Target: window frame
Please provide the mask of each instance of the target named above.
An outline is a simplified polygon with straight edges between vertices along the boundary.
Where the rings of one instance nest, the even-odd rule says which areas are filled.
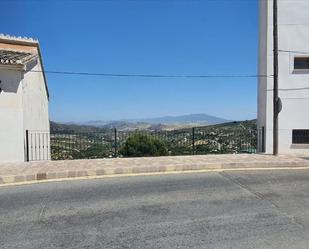
[[[293,57],[292,64],[293,72],[296,73],[309,73],[309,55],[294,55]],[[304,69],[299,68],[295,68],[296,60],[297,59],[308,59],[308,68],[302,68]]]
[[[309,129],[292,129],[292,144],[295,145],[309,145]],[[305,134],[294,134],[296,133],[300,133],[302,132]]]

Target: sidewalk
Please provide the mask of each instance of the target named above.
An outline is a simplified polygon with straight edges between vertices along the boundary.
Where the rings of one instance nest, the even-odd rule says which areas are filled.
[[[277,157],[269,155],[256,155],[240,154],[238,155],[225,155],[181,156],[168,157],[128,158],[97,159],[87,160],[55,161],[47,161],[23,163],[8,163],[0,164],[0,184],[17,183],[36,181],[81,177],[108,176],[124,174],[136,174],[185,171],[196,170],[212,170],[260,168],[266,168],[309,167],[309,157],[305,157],[286,155],[281,155]]]

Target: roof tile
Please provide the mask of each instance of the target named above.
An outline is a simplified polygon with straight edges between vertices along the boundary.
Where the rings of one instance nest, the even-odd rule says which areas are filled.
[[[0,64],[9,65],[24,65],[30,60],[36,56],[35,54],[23,52],[14,51],[4,50],[0,50]]]

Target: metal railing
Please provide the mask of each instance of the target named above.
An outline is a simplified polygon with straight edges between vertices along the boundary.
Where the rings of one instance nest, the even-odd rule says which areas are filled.
[[[236,153],[256,153],[257,147],[257,133],[256,129],[248,129],[241,126],[233,127],[208,126],[204,127],[197,127],[186,129],[182,129],[167,131],[146,131],[142,130],[128,131],[121,131],[116,129],[112,129],[101,132],[83,132],[79,133],[73,132],[44,132],[28,131],[28,144],[27,148],[29,161],[38,160],[63,160],[104,158],[117,157],[124,157],[121,153],[121,149],[129,137],[135,134],[143,134],[158,139],[164,143],[170,156],[179,155],[227,154]]]
[[[51,159],[50,146],[50,133],[47,131],[32,131],[26,130],[26,137],[25,142],[26,146],[25,153],[26,157],[26,161],[32,161],[49,160]]]

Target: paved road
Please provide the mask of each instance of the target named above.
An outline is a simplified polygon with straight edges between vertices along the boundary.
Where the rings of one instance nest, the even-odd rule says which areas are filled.
[[[41,248],[106,248],[110,249],[117,248],[149,249],[154,248],[242,248],[246,249],[255,248],[298,248],[309,248],[309,170],[285,171],[270,171],[186,174],[178,174],[159,176],[128,177],[96,180],[86,180],[7,187],[0,188],[0,248],[28,249]]]

